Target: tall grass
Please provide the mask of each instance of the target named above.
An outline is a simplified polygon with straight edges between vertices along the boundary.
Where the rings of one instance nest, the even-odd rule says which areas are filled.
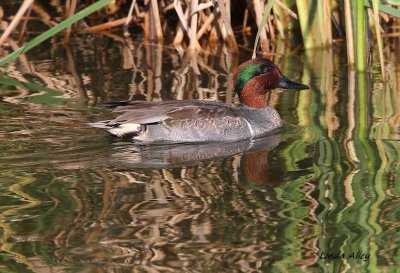
[[[250,31],[257,33],[254,50],[263,53],[273,53],[279,39],[291,43],[292,47],[297,47],[296,37],[301,36],[302,44],[306,49],[317,48],[326,48],[343,43],[347,48],[348,63],[359,71],[366,71],[371,44],[378,52],[384,76],[383,65],[384,61],[383,46],[391,40],[381,40],[386,36],[399,36],[398,32],[400,13],[397,1],[369,0],[338,1],[332,0],[248,0],[246,5],[241,5],[239,0],[184,1],[180,0],[160,1],[153,0],[145,2],[133,1],[127,3],[109,0],[100,0],[85,8],[85,0],[78,6],[76,0],[68,0],[64,9],[64,20],[43,34],[27,43],[16,51],[0,60],[0,66],[12,61],[20,55],[66,28],[66,43],[71,35],[78,32],[113,32],[117,34],[123,32],[127,36],[130,30],[139,28],[143,30],[145,41],[159,43],[171,43],[180,48],[195,52],[220,44],[225,44],[231,52],[238,52],[237,39],[243,31],[249,30],[248,24],[251,20]],[[30,0],[25,0],[9,26],[4,31],[0,39],[0,47],[7,39],[12,39],[14,30],[21,24],[20,33],[24,28],[22,22],[24,17],[36,3]],[[88,26],[75,26],[74,30],[70,26],[92,13],[97,14],[86,21]],[[234,9],[236,17],[232,18],[232,7],[241,6],[242,10]],[[366,34],[372,31],[376,34],[374,40]],[[109,19],[104,23],[104,16]],[[379,20],[382,15],[386,20]],[[75,10],[82,10],[75,14]],[[8,21],[6,16],[3,21]]]

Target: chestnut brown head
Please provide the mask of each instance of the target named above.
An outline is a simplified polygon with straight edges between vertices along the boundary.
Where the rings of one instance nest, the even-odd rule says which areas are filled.
[[[269,90],[274,89],[279,87],[286,89],[299,89],[297,90],[309,89],[308,85],[304,85],[290,80],[285,77],[274,63],[266,59],[261,58],[257,58],[248,61],[240,65],[236,70],[234,78],[234,90],[240,97],[243,90],[250,88],[258,90],[249,90],[252,92],[258,93],[258,94],[267,92]]]

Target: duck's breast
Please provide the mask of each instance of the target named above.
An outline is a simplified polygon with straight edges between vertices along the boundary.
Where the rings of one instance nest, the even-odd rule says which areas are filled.
[[[242,107],[238,109],[239,113],[237,114],[240,116],[245,117],[251,128],[255,137],[264,135],[278,128],[282,125],[280,116],[277,111],[273,108],[269,107],[260,109],[256,109],[248,107]]]

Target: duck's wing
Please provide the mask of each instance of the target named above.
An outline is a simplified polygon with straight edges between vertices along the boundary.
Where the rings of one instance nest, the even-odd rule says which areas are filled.
[[[137,134],[144,125],[150,125],[162,123],[168,127],[175,126],[179,126],[181,121],[191,121],[195,122],[202,119],[214,120],[223,118],[227,119],[232,118],[232,121],[238,118],[234,107],[220,102],[208,101],[185,100],[181,101],[150,102],[142,101],[135,101],[127,102],[122,105],[117,106],[113,112],[123,113],[114,119],[90,124],[91,126],[103,129],[115,135],[120,136],[131,134]]]
[[[185,100],[181,101],[149,102],[137,101],[133,101],[126,105],[115,108],[114,112],[122,112],[122,114],[112,121],[115,124],[124,124],[129,123],[145,125],[148,124],[160,123],[166,120],[180,120],[212,118],[230,117],[228,116],[236,117],[236,114],[234,110],[235,107],[219,102],[209,101],[202,101]]]

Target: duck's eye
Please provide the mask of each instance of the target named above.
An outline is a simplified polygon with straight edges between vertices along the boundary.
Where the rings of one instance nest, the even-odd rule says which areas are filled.
[[[263,73],[265,73],[272,71],[271,70],[271,68],[267,66],[265,68],[264,66]]]

